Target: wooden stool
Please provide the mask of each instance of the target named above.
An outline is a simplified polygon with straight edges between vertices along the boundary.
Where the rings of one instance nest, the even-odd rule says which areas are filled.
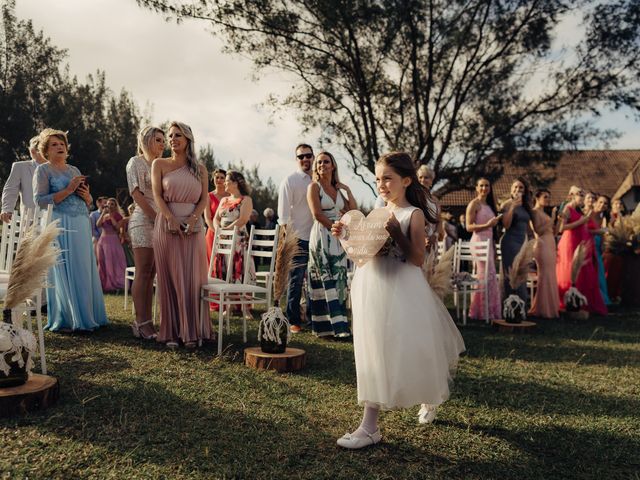
[[[510,323],[504,320],[501,319],[497,320],[493,320],[492,325],[496,326],[499,332],[512,333],[525,333],[530,332],[534,330],[537,324],[535,322],[527,321],[523,321],[520,323]]]
[[[255,369],[264,370],[274,370],[278,372],[291,372],[300,370],[305,367],[306,359],[306,353],[304,350],[295,348],[287,348],[284,353],[280,354],[263,353],[260,347],[249,347],[244,350],[244,357],[245,365]]]
[[[17,387],[0,388],[0,417],[4,417],[48,408],[56,403],[59,397],[59,384],[57,379],[50,376],[32,373],[26,383]]]

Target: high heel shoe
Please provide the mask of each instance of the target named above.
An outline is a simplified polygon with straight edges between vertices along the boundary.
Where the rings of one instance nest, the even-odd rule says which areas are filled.
[[[135,338],[141,338],[144,340],[154,340],[157,338],[157,334],[155,332],[149,335],[144,335],[141,330],[141,326],[142,327],[148,324],[154,323],[151,320],[141,323],[134,322],[132,325],[132,331]]]

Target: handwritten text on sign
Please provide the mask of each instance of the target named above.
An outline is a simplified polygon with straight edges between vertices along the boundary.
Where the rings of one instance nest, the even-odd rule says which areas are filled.
[[[362,266],[375,256],[385,243],[390,235],[384,227],[390,216],[390,212],[384,208],[372,210],[366,218],[363,213],[357,210],[352,210],[344,214],[340,221],[343,225],[343,232],[340,238],[340,241],[348,257],[355,262],[357,266]]]

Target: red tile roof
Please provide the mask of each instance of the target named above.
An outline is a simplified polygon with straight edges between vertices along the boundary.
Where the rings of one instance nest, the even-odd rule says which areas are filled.
[[[521,152],[508,163],[503,161],[503,176],[493,182],[493,191],[497,203],[508,197],[511,185],[516,177],[521,176],[530,181],[533,192],[540,187],[541,183],[535,180],[535,176],[548,182],[546,186],[551,192],[552,202],[558,204],[564,200],[571,186],[576,185],[586,190],[618,197],[634,186],[640,186],[640,150],[586,150],[558,152],[559,157],[554,168],[527,158],[539,156],[539,152]],[[462,190],[448,193],[441,197],[442,206],[458,207],[467,205],[475,195],[474,190]],[[489,157],[488,161],[498,161],[493,157]]]

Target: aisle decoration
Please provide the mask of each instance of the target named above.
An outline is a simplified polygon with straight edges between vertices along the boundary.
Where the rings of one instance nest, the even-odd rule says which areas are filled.
[[[289,273],[292,269],[296,268],[295,259],[301,252],[298,243],[298,238],[295,233],[288,233],[281,229],[279,235],[275,264],[274,281],[274,305],[267,310],[261,317],[258,332],[258,340],[261,346],[261,350],[266,353],[285,353],[290,333],[290,325],[280,306],[280,300],[284,294],[287,285]]]
[[[515,291],[522,285],[526,283],[530,269],[530,265],[534,258],[534,250],[535,240],[532,239],[523,243],[510,268],[507,273],[507,276],[511,289]],[[513,293],[503,301],[503,313],[504,319],[509,323],[520,323],[526,319],[526,306],[525,301],[518,295]]]
[[[572,258],[571,277],[571,286],[564,296],[564,301],[567,312],[572,316],[577,317],[586,315],[588,318],[588,313],[586,310],[582,312],[581,311],[588,303],[587,299],[575,286],[581,269],[585,263],[586,259],[586,246],[585,242],[581,242],[576,249]]]
[[[453,258],[455,251],[455,246],[452,246],[437,259],[437,253],[434,248],[427,254],[422,266],[423,273],[433,292],[442,300],[452,291],[453,283],[452,285]]]
[[[11,312],[22,304],[28,301],[33,294],[46,286],[47,271],[56,263],[60,251],[53,243],[60,231],[56,221],[45,227],[41,234],[37,235],[38,225],[32,226],[26,233],[19,246],[10,272],[3,314],[3,323],[0,323],[0,387],[6,387],[20,385],[26,382],[33,367],[33,356],[37,347],[36,339],[31,332],[19,326],[11,324]]]

